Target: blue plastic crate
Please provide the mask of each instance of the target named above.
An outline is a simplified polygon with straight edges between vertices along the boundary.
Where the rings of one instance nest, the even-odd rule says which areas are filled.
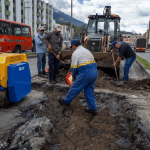
[[[18,102],[28,94],[31,92],[31,76],[29,66],[29,64],[25,62],[21,62],[23,63],[14,64],[10,64],[12,65],[8,66],[8,87],[9,97],[10,101],[15,103]]]

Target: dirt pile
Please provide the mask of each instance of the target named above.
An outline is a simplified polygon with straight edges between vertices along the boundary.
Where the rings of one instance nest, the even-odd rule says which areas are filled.
[[[109,56],[103,59],[99,60],[98,59],[97,65],[103,67],[109,67],[113,68],[113,60],[112,55]],[[114,60],[117,60],[118,55],[114,55]],[[120,64],[120,63],[118,63],[117,66],[118,69]]]

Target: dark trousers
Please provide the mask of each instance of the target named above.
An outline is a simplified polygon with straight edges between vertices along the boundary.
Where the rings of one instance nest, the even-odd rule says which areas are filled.
[[[53,80],[56,79],[56,75],[58,74],[59,65],[59,61],[53,54],[48,52],[49,64],[49,80]]]

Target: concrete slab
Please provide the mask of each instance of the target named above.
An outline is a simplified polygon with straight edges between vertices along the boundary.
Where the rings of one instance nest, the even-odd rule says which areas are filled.
[[[147,70],[141,65],[143,64],[141,64],[136,60],[131,67],[129,73],[129,78],[132,79],[136,80],[149,79],[150,77],[149,71],[148,73]],[[121,60],[120,71],[120,78],[122,78],[124,73],[123,68],[125,61],[126,60]]]
[[[0,108],[0,139],[9,133],[14,127],[20,123],[24,122],[25,120],[24,118],[20,116],[21,111],[18,109],[24,107],[24,108],[31,103],[37,100],[38,99],[42,98],[44,93],[43,92],[31,91],[31,93],[29,94],[23,99],[18,103],[9,108]]]

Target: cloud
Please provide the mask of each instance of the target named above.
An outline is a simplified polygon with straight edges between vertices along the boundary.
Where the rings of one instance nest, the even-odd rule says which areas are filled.
[[[77,19],[86,23],[88,23],[88,15],[97,13],[101,15],[103,14],[104,7],[107,6],[111,6],[111,10],[112,14],[118,14],[121,18],[121,23],[120,21],[121,29],[122,30],[131,31],[135,30],[134,31],[138,33],[143,33],[145,32],[142,23],[143,23],[147,24],[144,26],[146,27],[150,19],[150,14],[148,10],[149,10],[150,2],[149,0],[142,0],[144,1],[138,0],[128,0],[124,1],[120,0],[112,0],[114,1],[106,0],[72,0],[73,2],[73,17]],[[49,0],[49,3],[59,10],[69,15],[71,15],[71,0]]]

